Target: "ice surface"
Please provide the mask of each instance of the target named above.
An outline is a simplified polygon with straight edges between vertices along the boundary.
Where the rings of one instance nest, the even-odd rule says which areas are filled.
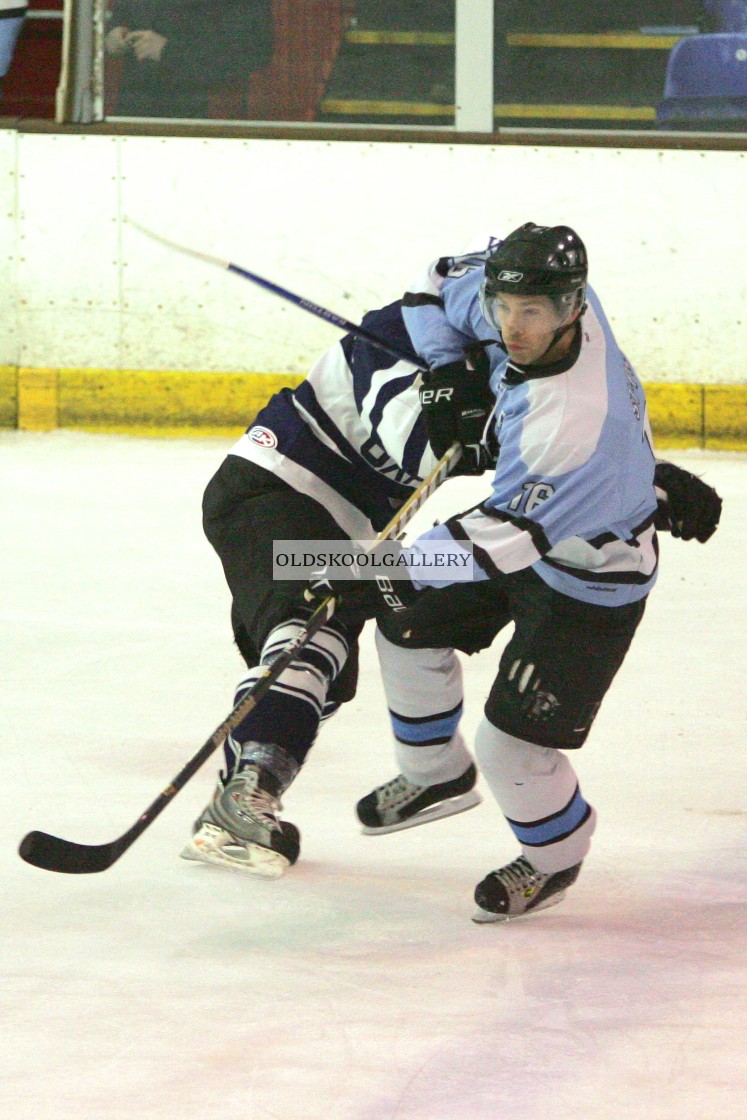
[[[360,835],[352,812],[356,799],[395,773],[370,633],[366,633],[359,696],[325,727],[307,766],[286,798],[286,815],[303,831],[302,861],[279,883],[255,881],[176,858],[194,817],[211,791],[215,767],[209,762],[119,863],[102,875],[70,878],[29,867],[15,855],[21,836],[37,827],[82,842],[108,842],[126,829],[224,718],[241,665],[228,637],[228,598],[218,562],[200,533],[200,492],[227,449],[224,441],[156,441],[66,433],[0,435],[2,753],[0,1113],[9,1120],[373,1120],[686,1120],[747,1114],[745,962],[746,841],[745,656],[747,455],[674,452],[669,456],[715,483],[726,500],[722,528],[706,547],[662,538],[662,573],[641,629],[577,764],[585,791],[601,819],[583,874],[562,905],[524,922],[477,927],[470,920],[474,884],[489,870],[515,857],[516,847],[490,796],[474,811],[416,829],[376,838]],[[475,728],[501,646],[467,661],[467,732]],[[418,517],[424,523],[474,502],[474,480],[449,483]]]

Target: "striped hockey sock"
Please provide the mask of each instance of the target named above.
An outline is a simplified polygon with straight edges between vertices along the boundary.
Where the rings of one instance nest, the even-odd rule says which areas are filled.
[[[347,640],[333,625],[326,625],[318,631],[299,653],[298,657],[280,676],[254,710],[237,726],[232,735],[234,743],[275,744],[292,756],[301,765],[313,743],[325,711],[326,696],[330,685],[342,669],[349,651]],[[302,630],[305,623],[304,618],[291,618],[275,627],[268,636],[262,649],[260,666],[250,671],[237,685],[234,703],[238,702],[259,677],[263,667],[271,663]],[[235,753],[227,741],[226,748],[227,773],[231,773],[235,762]]]

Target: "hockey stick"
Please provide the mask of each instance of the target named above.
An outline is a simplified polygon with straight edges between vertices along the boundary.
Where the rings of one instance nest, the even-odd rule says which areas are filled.
[[[382,339],[362,326],[351,321],[236,264],[193,249],[163,237],[130,219],[126,219],[130,225],[146,236],[166,247],[236,274],[325,321],[347,332],[368,342],[389,355],[424,372],[426,367],[411,355]]]
[[[150,825],[229,734],[254,708],[314,635],[334,613],[335,599],[329,595],[315,610],[300,633],[270,665],[266,666],[262,674],[208,739],[131,827],[120,837],[108,843],[97,845],[80,844],[39,831],[32,831],[23,838],[18,854],[28,863],[47,870],[70,874],[83,874],[105,871],[119,858]],[[377,537],[371,542],[370,551],[383,541],[394,538],[448,475],[461,457],[461,448],[456,444],[450,448]]]

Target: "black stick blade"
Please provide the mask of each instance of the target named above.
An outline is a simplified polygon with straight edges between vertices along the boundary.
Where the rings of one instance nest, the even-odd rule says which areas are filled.
[[[32,831],[23,838],[19,847],[19,855],[26,862],[43,869],[68,874],[86,874],[100,872],[109,868],[124,850],[118,842],[92,846],[75,843],[40,831]]]

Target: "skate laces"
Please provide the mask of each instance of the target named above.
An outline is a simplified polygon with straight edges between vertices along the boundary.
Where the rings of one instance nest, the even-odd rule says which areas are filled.
[[[492,873],[498,879],[506,886],[523,889],[541,882],[543,877],[541,872],[534,868],[525,857],[520,856],[510,864]]]
[[[246,817],[267,828],[276,830],[280,827],[275,815],[282,809],[281,801],[258,785],[259,778],[255,771],[237,775],[229,785],[236,784],[236,790],[230,790],[230,795],[239,814]]]
[[[405,797],[410,796],[421,788],[410,782],[404,775],[401,774],[379,788],[378,793],[379,804],[383,807],[389,805]]]

